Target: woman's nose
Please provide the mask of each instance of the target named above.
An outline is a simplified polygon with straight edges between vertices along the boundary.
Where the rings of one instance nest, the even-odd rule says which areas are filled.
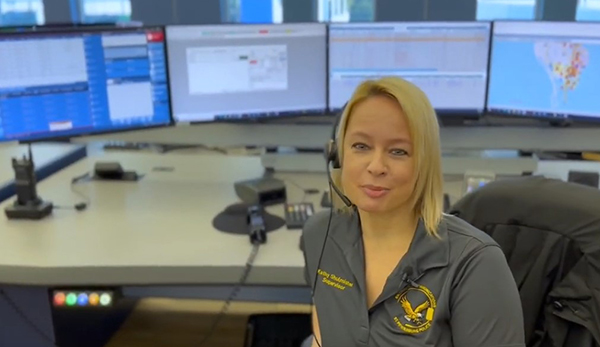
[[[387,166],[385,160],[385,155],[382,153],[374,152],[370,159],[369,165],[368,165],[367,169],[370,174],[378,176],[383,175],[387,173]]]

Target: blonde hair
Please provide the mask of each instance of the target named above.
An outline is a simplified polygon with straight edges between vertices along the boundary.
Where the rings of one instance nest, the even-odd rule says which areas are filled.
[[[427,233],[438,238],[437,230],[443,214],[443,177],[441,163],[441,154],[439,134],[439,126],[436,114],[427,96],[415,85],[401,78],[395,77],[388,77],[375,80],[369,80],[362,83],[357,87],[347,104],[341,116],[336,135],[336,142],[341,169],[332,171],[332,181],[343,192],[341,181],[341,170],[343,170],[343,160],[344,138],[348,122],[355,106],[366,99],[373,96],[387,96],[397,101],[406,116],[413,144],[416,180],[415,187],[410,203],[418,218],[423,220]],[[335,209],[346,211],[350,210],[335,193],[332,202]]]

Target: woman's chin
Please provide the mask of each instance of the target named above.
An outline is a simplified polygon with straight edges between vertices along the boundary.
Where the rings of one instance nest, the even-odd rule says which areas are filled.
[[[356,203],[356,207],[361,211],[371,213],[378,213],[385,212],[386,208],[385,209],[385,204],[379,201],[358,201],[360,202]]]

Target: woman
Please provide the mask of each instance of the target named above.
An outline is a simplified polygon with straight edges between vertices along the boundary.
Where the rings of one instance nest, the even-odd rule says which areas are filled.
[[[323,212],[315,215],[306,223],[302,238],[308,281],[313,288],[313,346],[332,347],[366,346],[505,347],[524,347],[523,317],[518,291],[502,251],[490,237],[459,219],[442,213],[443,183],[438,125],[435,112],[424,93],[414,85],[400,78],[384,78],[362,83],[355,91],[340,119],[335,143],[340,167],[332,173],[332,181],[345,198],[333,197],[335,213]]]

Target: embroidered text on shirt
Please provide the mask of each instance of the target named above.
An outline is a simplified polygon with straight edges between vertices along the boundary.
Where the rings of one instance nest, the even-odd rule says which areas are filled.
[[[343,291],[347,288],[351,288],[355,285],[353,283],[345,279],[334,274],[328,272],[321,269],[318,269],[317,273],[322,277],[322,282],[330,286]]]

